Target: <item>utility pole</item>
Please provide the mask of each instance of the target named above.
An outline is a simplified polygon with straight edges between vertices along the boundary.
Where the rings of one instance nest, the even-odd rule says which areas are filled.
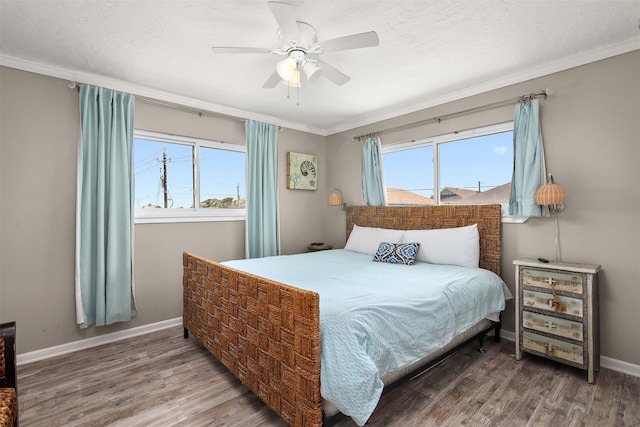
[[[162,160],[157,160],[158,162],[162,162],[163,166],[162,167],[162,171],[161,182],[163,190],[164,202],[164,208],[168,208],[168,195],[167,172],[167,163],[171,161],[171,159],[167,159],[166,147],[163,151],[163,156]]]
[[[162,181],[163,185],[164,201],[164,208],[168,208],[168,195],[167,174],[167,160],[166,149],[164,149],[163,154],[163,176]]]
[[[240,187],[238,182],[237,187],[237,207],[240,207]]]

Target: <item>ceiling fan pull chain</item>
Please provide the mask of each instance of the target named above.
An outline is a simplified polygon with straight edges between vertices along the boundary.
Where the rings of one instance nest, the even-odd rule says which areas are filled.
[[[297,83],[296,86],[296,106],[299,107],[299,93],[301,85],[300,82],[300,74],[298,71],[296,74]],[[297,65],[296,66],[297,71],[299,67],[298,65]]]

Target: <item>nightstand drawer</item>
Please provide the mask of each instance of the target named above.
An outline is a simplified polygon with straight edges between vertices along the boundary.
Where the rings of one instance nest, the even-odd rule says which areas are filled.
[[[564,291],[579,294],[583,294],[584,277],[583,275],[569,272],[547,271],[538,269],[522,268],[522,283],[526,286],[533,286],[551,290],[553,284],[555,284],[555,291]]]
[[[532,312],[524,311],[523,314],[523,326],[526,328],[551,334],[579,341],[584,341],[583,327],[583,323],[561,318],[549,316]]]
[[[583,346],[574,344],[525,331],[523,334],[523,338],[522,345],[524,349],[540,353],[550,358],[560,359],[580,365],[584,365],[584,359]]]
[[[523,289],[522,302],[524,307],[529,307],[555,313],[564,313],[579,317],[583,317],[583,303],[582,299],[575,298],[564,296],[559,296],[560,301],[564,304],[564,307],[553,304],[553,295],[550,293],[534,291],[527,289]]]
[[[598,290],[599,265],[558,262],[545,262],[531,258],[514,260],[516,284],[515,301],[516,312],[515,321],[515,332],[516,336],[515,351],[516,360],[521,360],[523,353],[530,353],[586,370],[588,383],[595,383],[595,374],[600,368]]]

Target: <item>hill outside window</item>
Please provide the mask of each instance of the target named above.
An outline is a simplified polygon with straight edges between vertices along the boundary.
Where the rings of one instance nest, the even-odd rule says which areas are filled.
[[[384,173],[387,192],[388,205],[393,206],[413,205],[476,204],[500,204],[503,208],[503,220],[510,221],[507,216],[513,167],[513,122],[495,125],[402,143],[383,146]]]

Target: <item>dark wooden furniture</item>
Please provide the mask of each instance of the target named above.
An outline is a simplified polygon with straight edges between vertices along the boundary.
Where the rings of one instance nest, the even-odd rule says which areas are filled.
[[[0,325],[0,427],[18,426],[18,406],[16,365],[16,349],[15,345],[16,331],[16,322],[8,322]]]
[[[307,246],[308,251],[310,252],[314,252],[333,249],[333,245],[329,245],[322,243],[324,244],[311,244]]]

